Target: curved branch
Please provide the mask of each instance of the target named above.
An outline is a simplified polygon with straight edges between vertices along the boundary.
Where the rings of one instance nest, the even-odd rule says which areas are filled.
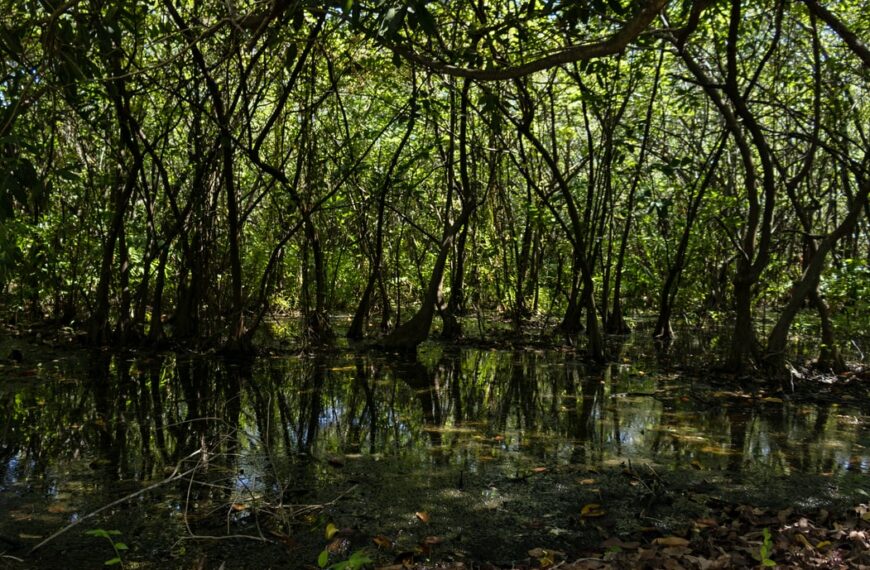
[[[530,74],[565,64],[610,56],[620,52],[646,29],[667,3],[667,0],[647,0],[642,8],[617,32],[605,39],[594,42],[570,46],[551,54],[521,65],[483,69],[462,67],[435,60],[420,54],[404,46],[388,42],[375,34],[370,34],[380,43],[404,59],[427,68],[433,71],[456,77],[470,78],[482,81],[497,81],[521,78]]]
[[[845,24],[835,15],[815,0],[803,0],[811,12],[831,27],[850,49],[863,61],[865,68],[870,68],[870,50],[858,37],[855,33],[845,26]]]

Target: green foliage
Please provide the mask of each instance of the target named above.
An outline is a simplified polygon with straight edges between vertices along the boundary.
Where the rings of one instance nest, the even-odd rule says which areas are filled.
[[[776,566],[776,562],[769,557],[773,550],[771,534],[768,528],[763,528],[763,541],[761,545],[758,558],[763,567],[772,567]]]
[[[115,553],[114,557],[105,561],[103,565],[110,566],[118,565],[123,568],[123,563],[121,553],[123,551],[129,550],[129,548],[125,543],[115,539],[121,532],[117,530],[107,530],[99,528],[96,529],[92,529],[85,532],[86,535],[107,540],[110,544]]]

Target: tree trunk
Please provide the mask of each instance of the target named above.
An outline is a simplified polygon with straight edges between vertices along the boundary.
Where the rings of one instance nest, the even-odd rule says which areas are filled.
[[[398,326],[395,330],[378,341],[377,345],[386,349],[409,351],[413,350],[428,337],[437,304],[441,295],[441,286],[447,259],[450,253],[453,241],[459,231],[467,222],[476,207],[476,202],[466,203],[459,217],[448,230],[442,240],[437,258],[420,308],[410,320]]]
[[[747,365],[752,361],[757,349],[755,332],[752,320],[752,281],[745,278],[743,272],[739,271],[733,282],[734,294],[734,304],[736,319],[732,336],[730,350],[726,363],[726,368],[738,372],[744,371]]]
[[[788,302],[768,338],[765,361],[774,371],[781,371],[785,361],[785,352],[789,329],[794,318],[808,297],[812,300],[822,318],[823,332],[822,344],[829,351],[819,360],[827,360],[827,364],[838,366],[844,365],[836,355],[833,331],[830,322],[827,306],[818,295],[817,288],[827,255],[841,237],[849,233],[859,217],[870,192],[870,180],[864,179],[862,188],[851,204],[849,212],[836,229],[823,239],[814,253],[800,280],[793,288]]]

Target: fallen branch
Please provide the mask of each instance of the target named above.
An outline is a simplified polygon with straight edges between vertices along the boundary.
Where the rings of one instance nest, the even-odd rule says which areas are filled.
[[[200,454],[202,450],[197,450],[186,457],[178,464],[173,472],[170,476],[163,480],[125,496],[83,516],[61,529],[42,541],[31,549],[29,553],[31,554],[40,548],[84,521],[88,520],[109,509],[169,483],[180,479],[194,472],[198,466],[195,466],[183,472],[178,471],[182,462]]]

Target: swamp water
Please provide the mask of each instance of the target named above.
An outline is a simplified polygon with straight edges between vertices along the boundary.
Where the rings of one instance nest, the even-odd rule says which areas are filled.
[[[627,345],[616,363],[591,370],[571,350],[498,350],[429,346],[416,359],[344,350],[298,357],[261,358],[248,365],[193,355],[126,356],[101,353],[48,363],[36,369],[5,366],[0,384],[0,553],[23,559],[0,558],[0,568],[97,568],[116,555],[109,541],[85,533],[93,528],[121,532],[112,538],[130,547],[119,552],[125,568],[316,568],[319,554],[329,546],[331,564],[361,552],[379,564],[393,563],[405,551],[416,552],[416,560],[484,560],[505,564],[524,559],[531,548],[550,548],[570,553],[596,547],[606,536],[626,536],[642,527],[660,527],[664,533],[704,514],[698,497],[810,508],[866,502],[870,458],[867,402],[853,405],[805,403],[757,388],[740,392],[704,378],[662,372],[657,359]],[[30,554],[31,548],[74,521],[76,525]]]

